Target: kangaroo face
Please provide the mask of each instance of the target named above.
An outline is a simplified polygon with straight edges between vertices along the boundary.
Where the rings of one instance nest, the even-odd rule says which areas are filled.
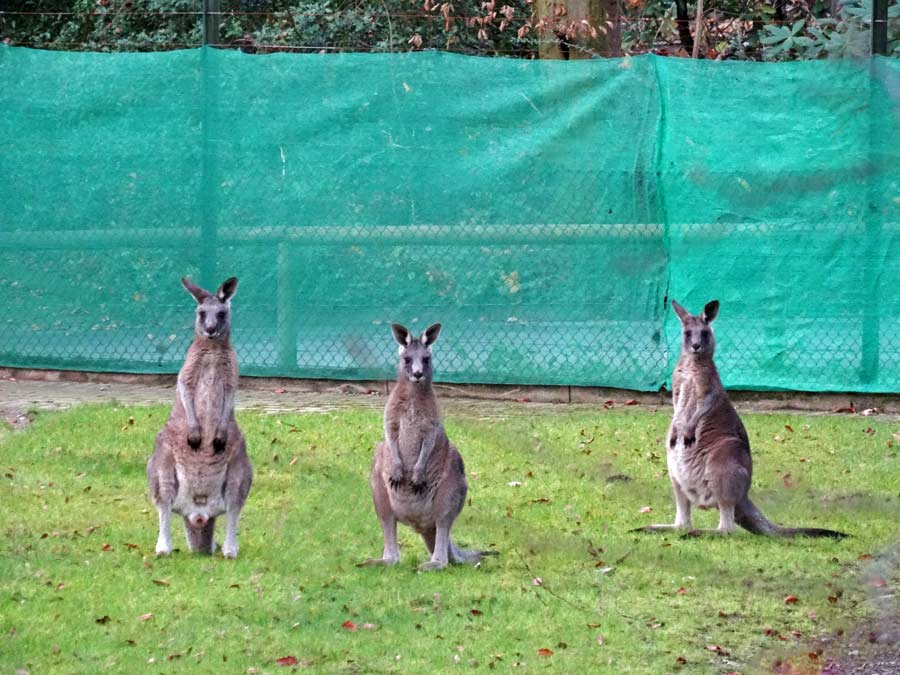
[[[431,346],[436,342],[441,328],[441,324],[435,324],[431,326],[417,339],[404,327],[398,324],[392,324],[392,331],[398,346],[399,359],[398,364],[398,377],[404,377],[412,383],[430,382],[433,374]]]
[[[192,283],[186,278],[182,278],[182,283],[188,291],[195,299],[197,303],[195,323],[195,334],[199,337],[215,340],[223,339],[229,336],[231,328],[230,317],[230,300],[234,296],[238,283],[237,278],[233,277],[225,281],[214,294],[210,293]]]
[[[212,339],[218,339],[230,333],[230,303],[218,301],[217,296],[210,296],[200,303],[196,309],[195,332],[196,336]]]
[[[715,348],[715,339],[711,324],[717,315],[719,307],[719,301],[710,301],[698,317],[691,314],[674,300],[672,306],[682,323],[682,352],[698,356],[713,356]]]

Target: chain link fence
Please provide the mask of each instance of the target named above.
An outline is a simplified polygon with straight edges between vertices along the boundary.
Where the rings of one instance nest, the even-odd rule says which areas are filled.
[[[445,325],[436,353],[437,379],[448,382],[594,385],[653,391],[666,384],[679,349],[679,325],[668,304],[674,298],[694,312],[713,297],[721,301],[718,360],[726,386],[759,389],[894,391],[900,390],[900,156],[900,63],[887,59],[779,64],[717,63],[644,57],[574,63],[474,58],[442,53],[255,56],[210,48],[154,54],[46,52],[0,47],[0,363],[6,366],[138,372],[175,372],[192,335],[193,301],[179,285],[183,274],[211,288],[232,274],[241,279],[234,305],[234,342],[245,374],[348,379],[392,378],[396,352],[388,325],[396,320],[418,330],[437,320]]]

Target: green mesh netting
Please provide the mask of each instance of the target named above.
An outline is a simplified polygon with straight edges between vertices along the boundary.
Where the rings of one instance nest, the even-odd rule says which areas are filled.
[[[391,377],[396,354],[387,324],[397,320],[420,330],[435,320],[445,325],[435,360],[440,381],[598,385],[653,390],[665,384],[678,351],[678,324],[665,299],[674,298],[695,312],[712,297],[721,300],[718,361],[726,384],[731,387],[884,391],[900,391],[900,241],[900,62],[885,60],[775,64],[715,63],[655,58],[558,62],[474,58],[435,53],[253,56],[209,49],[152,54],[61,53],[0,48],[0,364],[11,366],[142,372],[175,372],[191,337],[193,302],[178,283],[185,273],[208,287],[233,274],[242,280],[234,305],[234,339],[244,374],[359,379]]]

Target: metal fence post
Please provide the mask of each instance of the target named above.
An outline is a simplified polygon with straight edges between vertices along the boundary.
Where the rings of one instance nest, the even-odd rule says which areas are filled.
[[[279,365],[284,376],[293,376],[297,368],[297,309],[295,296],[292,292],[295,284],[294,273],[295,266],[292,254],[293,246],[286,241],[278,243],[277,276],[277,303],[276,307],[278,330],[278,343]]]
[[[871,50],[873,55],[888,55],[887,44],[888,8],[889,0],[873,0],[872,19],[872,37]]]
[[[203,5],[203,14],[204,28],[203,41],[205,45],[215,45],[219,43],[221,22],[221,0],[204,0]]]
[[[885,94],[881,85],[880,62],[872,58],[869,70],[869,137],[868,160],[870,171],[867,181],[865,212],[865,237],[863,251],[863,289],[864,295],[861,349],[860,380],[866,385],[873,383],[879,378],[881,336],[880,309],[881,273],[885,260],[883,240],[883,202],[885,198],[883,144],[886,132],[880,105]]]

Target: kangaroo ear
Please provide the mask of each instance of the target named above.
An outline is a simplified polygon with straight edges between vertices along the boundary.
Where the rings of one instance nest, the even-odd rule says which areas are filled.
[[[216,296],[220,302],[226,302],[234,296],[238,285],[238,279],[235,277],[231,277],[222,283],[222,284],[216,292]]]
[[[412,341],[412,337],[408,330],[402,325],[394,323],[391,327],[394,338],[398,345],[402,347],[409,345]]]
[[[195,299],[197,303],[201,303],[212,295],[207,291],[192,283],[186,276],[181,279],[182,284],[185,288]]]
[[[719,308],[719,300],[713,300],[706,304],[700,316],[701,321],[708,324],[712,322],[717,316]]]
[[[686,319],[690,317],[690,313],[686,310],[678,303],[672,299],[671,303],[672,307],[683,324]]]
[[[436,342],[440,333],[442,326],[440,323],[435,323],[425,330],[420,339],[423,345],[430,347],[432,345]]]

